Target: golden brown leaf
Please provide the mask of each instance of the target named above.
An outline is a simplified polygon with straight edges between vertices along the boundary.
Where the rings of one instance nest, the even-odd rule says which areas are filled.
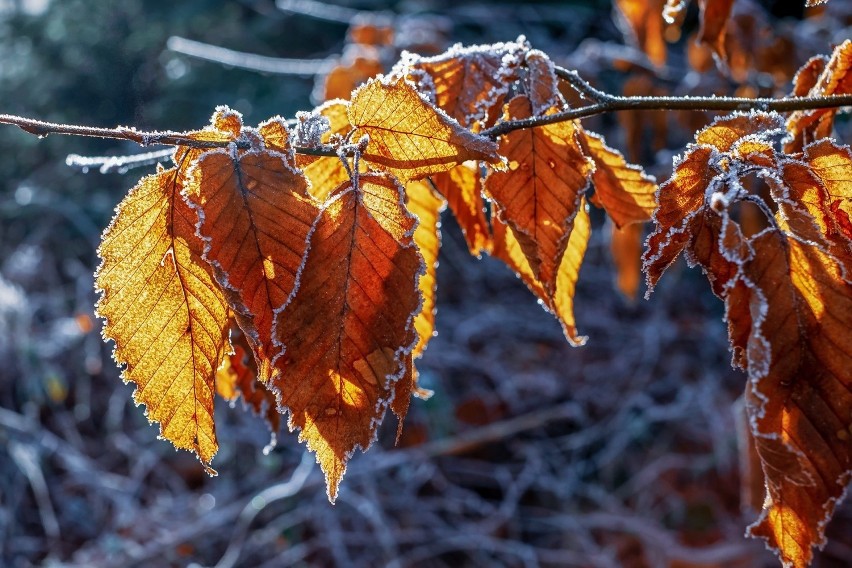
[[[616,5],[630,29],[637,45],[648,57],[655,66],[663,66],[666,61],[666,47],[663,30],[664,21],[662,16],[664,5],[664,0],[616,0]]]
[[[467,160],[499,161],[495,144],[486,138],[473,134],[423,99],[413,85],[402,79],[392,83],[386,83],[379,79],[374,79],[354,92],[349,109],[350,122],[356,129],[356,138],[365,134],[369,135],[370,141],[363,157],[372,164],[392,173],[401,180],[407,181],[424,177],[442,171],[446,171]]]
[[[525,65],[527,69],[525,80],[526,90],[531,102],[533,115],[539,115],[554,107],[561,107],[564,103],[558,87],[559,82],[556,76],[554,64],[546,54],[538,50],[529,50],[525,56]]]
[[[240,396],[256,415],[264,417],[273,435],[273,440],[280,427],[280,414],[277,410],[275,395],[264,385],[257,380],[257,369],[251,347],[246,340],[244,335],[234,321],[230,326],[230,338],[232,351],[226,355],[222,364],[216,372],[216,391],[224,399],[230,402],[235,402]]]
[[[604,209],[617,227],[623,227],[628,224],[650,220],[655,207],[655,197],[658,187],[654,178],[647,175],[641,167],[628,163],[620,152],[607,146],[603,138],[591,132],[580,131],[580,139],[584,153],[594,161],[595,169],[591,176],[595,191],[590,200],[593,204]]]
[[[292,299],[276,317],[276,337],[284,349],[273,384],[279,394],[280,405],[290,410],[289,428],[301,430],[300,438],[315,453],[326,478],[329,497],[333,502],[348,460],[357,447],[365,449],[371,445],[391,397],[392,382],[404,376],[406,359],[414,346],[413,320],[420,302],[418,279],[424,265],[413,239],[416,220],[403,206],[404,191],[385,174],[361,174],[359,188],[346,183],[327,201],[313,226],[306,259],[300,273],[300,286]]]
[[[786,125],[789,135],[784,148],[785,152],[792,153],[801,151],[803,147],[813,141],[830,136],[832,131],[834,118],[838,109],[833,108],[798,111],[791,113]],[[825,96],[847,94],[852,94],[852,40],[846,40],[835,48],[816,81],[806,94],[808,96]],[[813,72],[812,67],[819,64],[811,60],[799,71],[805,75],[797,75],[797,92],[803,89],[798,85],[800,81],[805,84],[811,81],[806,76]]]
[[[634,223],[620,228],[612,222],[611,229],[610,251],[616,271],[616,284],[619,291],[630,301],[635,301],[641,281],[643,233],[643,223]]]
[[[419,336],[413,352],[414,358],[420,357],[434,333],[435,315],[436,273],[441,242],[440,221],[440,213],[446,206],[446,200],[435,194],[428,182],[414,181],[406,185],[406,207],[419,221],[413,237],[414,241],[424,260],[425,273],[420,276],[419,287],[422,300],[421,309],[414,321],[414,328]]]
[[[577,139],[577,126],[572,122],[562,122],[546,126],[514,131],[500,138],[500,152],[510,161],[507,171],[492,171],[485,180],[485,191],[493,199],[499,219],[511,227],[528,261],[534,278],[541,283],[548,295],[554,294],[559,264],[572,229],[572,223],[581,199],[586,190],[593,163],[582,154]],[[508,104],[505,113],[506,119],[521,119],[531,117],[531,104],[526,96],[517,96]]]
[[[492,245],[490,226],[485,216],[485,203],[482,196],[481,177],[478,165],[470,162],[470,166],[466,164],[462,164],[446,172],[434,174],[431,178],[435,186],[447,201],[448,205],[463,233],[471,255],[478,257],[484,252],[490,252]]]
[[[725,33],[733,4],[734,0],[699,0],[701,28],[699,34],[698,41],[710,47],[720,59],[726,60],[727,56],[725,48]]]
[[[213,417],[214,375],[223,358],[226,339],[227,306],[206,262],[201,259],[202,244],[195,234],[196,215],[181,198],[181,178],[175,168],[144,177],[122,201],[98,251],[102,261],[96,276],[96,286],[103,292],[97,306],[97,314],[105,320],[103,336],[115,342],[114,357],[119,364],[126,365],[122,375],[124,380],[136,383],[135,402],[146,405],[148,420],[160,422],[160,433],[177,447],[194,451],[209,472],[215,474],[209,465],[218,448]]]
[[[578,335],[574,313],[574,298],[577,280],[591,233],[591,225],[585,199],[581,198],[570,234],[557,271],[555,291],[549,294],[535,275],[513,229],[498,218],[493,218],[494,234],[494,249],[491,255],[504,261],[524,282],[527,286],[542,302],[544,307],[558,319],[569,342],[575,346],[585,344],[586,337]]]
[[[490,115],[497,112],[512,82],[516,79],[520,61],[519,56],[524,48],[519,44],[511,42],[490,46],[461,48],[455,47],[440,55],[428,58],[418,58],[411,62],[406,62],[406,69],[416,81],[418,73],[426,72],[430,81],[422,82],[423,86],[432,85],[434,89],[434,99],[437,106],[465,127],[472,127],[486,123]]]
[[[728,298],[728,311],[749,325],[747,402],[752,428],[766,479],[767,496],[761,517],[749,529],[749,534],[765,539],[787,565],[805,568],[811,560],[813,546],[824,543],[824,528],[852,475],[852,416],[849,412],[852,399],[852,287],[842,279],[836,261],[818,247],[776,230],[768,230],[756,236],[751,243],[757,253],[742,266],[742,281],[746,286]]]
[[[271,374],[271,364],[280,349],[272,340],[273,313],[287,302],[293,290],[305,250],[307,236],[318,209],[307,192],[307,180],[292,164],[291,156],[264,148],[262,139],[255,137],[249,150],[227,149],[205,152],[192,169],[185,193],[190,204],[199,214],[199,233],[205,241],[204,258],[214,266],[214,273],[254,352],[258,366],[258,379],[265,383]]]
[[[336,65],[325,75],[317,77],[317,83],[314,93],[315,100],[349,99],[355,89],[369,79],[382,73],[384,69],[378,50],[372,46],[361,44],[349,44]]]

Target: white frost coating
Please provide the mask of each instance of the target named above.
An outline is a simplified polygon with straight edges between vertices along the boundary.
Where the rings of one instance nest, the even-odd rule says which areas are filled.
[[[296,115],[297,122],[292,131],[295,143],[300,146],[315,148],[322,146],[322,135],[330,130],[330,123],[327,117],[324,116],[317,110],[309,112],[299,111]]]

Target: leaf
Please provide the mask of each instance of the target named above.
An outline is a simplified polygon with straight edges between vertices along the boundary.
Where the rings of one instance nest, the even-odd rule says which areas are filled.
[[[615,223],[611,223],[610,251],[616,271],[616,284],[619,291],[630,301],[635,301],[641,281],[643,224],[636,223],[619,228]]]
[[[486,123],[490,115],[499,110],[502,101],[508,92],[511,83],[517,79],[521,53],[525,48],[521,43],[509,42],[485,46],[455,47],[440,55],[428,58],[415,57],[401,62],[401,68],[394,70],[403,76],[409,75],[422,86],[421,92],[431,87],[436,105],[463,126],[472,127]],[[427,81],[419,80],[424,72],[428,77]]]
[[[455,121],[423,99],[413,85],[402,79],[392,83],[386,83],[379,79],[372,79],[353,93],[349,114],[350,122],[356,129],[356,138],[365,134],[371,139],[363,157],[372,164],[390,172],[404,182],[448,170],[465,160],[480,160],[495,162],[499,160],[494,143],[463,128]]]
[[[239,322],[257,360],[259,381],[266,383],[272,371],[272,361],[280,349],[273,341],[272,333],[274,313],[286,304],[296,285],[298,272],[306,247],[307,235],[319,209],[308,194],[306,178],[292,166],[292,156],[266,148],[261,137],[249,130],[243,133],[250,139],[252,147],[245,151],[235,147],[207,152],[201,156],[191,172],[185,195],[191,207],[198,212],[199,222],[198,231],[205,243],[204,258],[214,266],[214,274]],[[286,131],[279,131],[279,137],[286,137]]]
[[[701,26],[698,38],[698,42],[706,45],[712,49],[716,56],[723,60],[727,60],[727,55],[725,49],[725,33],[733,4],[734,0],[699,0]]]
[[[527,71],[525,81],[526,90],[531,102],[533,115],[543,114],[552,107],[560,107],[565,103],[558,88],[558,79],[555,73],[555,66],[546,54],[538,50],[530,50],[525,55],[524,61]]]
[[[852,477],[852,414],[852,334],[852,287],[841,279],[837,265],[831,257],[817,247],[775,229],[758,234],[751,243],[757,253],[743,266],[741,281],[746,284],[748,294],[729,298],[729,311],[747,312],[740,317],[749,323],[748,350],[748,409],[753,431],[766,478],[767,497],[761,517],[749,529],[749,535],[766,539],[769,546],[777,551],[785,565],[803,567],[808,565],[812,557],[811,547],[824,543],[824,527]]]
[[[313,95],[314,100],[326,101],[336,99],[347,99],[352,95],[352,91],[370,78],[384,72],[384,67],[380,59],[379,51],[374,46],[359,44],[351,44],[346,46],[343,55],[337,60],[337,64],[323,76],[318,76]]]
[[[490,227],[485,215],[485,203],[482,196],[481,179],[478,165],[473,162],[466,164],[461,164],[446,172],[434,173],[431,178],[436,188],[447,201],[448,205],[463,233],[471,255],[478,257],[484,252],[490,252],[492,247],[491,232]]]
[[[723,199],[728,188],[727,179],[731,171],[730,164],[753,159],[759,164],[765,165],[768,157],[761,152],[767,148],[762,145],[754,146],[757,142],[756,136],[774,136],[780,125],[778,115],[752,112],[747,114],[737,113],[718,119],[695,136],[698,144],[690,147],[685,156],[676,161],[672,177],[662,184],[657,195],[658,206],[653,217],[655,228],[649,237],[643,259],[649,295],[663,273],[674,261],[687,245],[696,228],[695,219],[701,209],[713,205],[704,202],[712,184],[716,191],[710,191]],[[727,160],[715,159],[720,153],[729,155]]]
[[[654,178],[647,175],[641,167],[628,163],[620,152],[607,146],[602,136],[582,130],[579,137],[584,153],[594,161],[595,170],[591,173],[595,191],[590,200],[595,205],[604,209],[617,227],[623,227],[631,223],[649,221],[655,208],[655,197],[658,187]]]
[[[577,126],[572,122],[562,122],[545,126],[515,131],[500,137],[500,153],[510,161],[507,171],[492,171],[485,180],[485,190],[494,201],[499,219],[511,227],[528,261],[534,277],[544,288],[548,295],[552,295],[556,287],[557,271],[571,231],[573,219],[588,184],[587,180],[592,170],[591,161],[582,154],[577,141]],[[518,96],[511,100],[505,111],[505,120],[531,117],[531,102],[526,96]]]
[[[792,112],[786,124],[789,135],[784,148],[786,153],[800,152],[804,146],[817,139],[829,137],[832,131],[834,118],[838,110],[837,108],[827,108]],[[847,94],[852,94],[852,40],[848,39],[835,48],[831,56],[824,65],[818,78],[804,96],[825,96]],[[801,91],[812,80],[807,76],[819,66],[818,60],[812,59],[796,74],[796,92]]]
[[[434,333],[435,319],[436,272],[438,263],[438,256],[441,244],[440,214],[446,205],[445,200],[434,193],[428,182],[416,181],[406,185],[406,208],[419,220],[413,236],[414,241],[424,260],[425,272],[419,279],[419,287],[422,300],[421,309],[414,321],[414,328],[419,336],[413,352],[415,358],[420,357]]]
[[[404,190],[384,174],[361,174],[359,187],[344,183],[323,207],[312,228],[307,256],[300,272],[300,286],[291,300],[276,317],[277,340],[285,349],[276,366],[280,372],[272,379],[281,405],[290,409],[289,427],[301,429],[300,438],[314,452],[326,477],[329,499],[334,500],[348,460],[356,448],[368,449],[390,401],[392,383],[406,373],[405,364],[415,344],[413,321],[420,303],[418,280],[424,265],[413,238],[416,220],[403,206]]]
[[[524,282],[527,286],[541,301],[544,307],[557,318],[569,343],[576,346],[583,345],[587,337],[580,336],[577,331],[574,313],[574,297],[580,270],[591,233],[591,225],[585,201],[582,197],[557,272],[555,289],[553,293],[549,293],[535,276],[514,230],[498,218],[494,218],[494,249],[491,255],[504,261]]]
[[[202,244],[195,234],[196,215],[180,197],[182,186],[178,168],[172,168],[143,178],[128,194],[117,209],[117,214],[105,232],[98,252],[102,262],[96,274],[96,287],[101,290],[96,313],[105,320],[103,336],[115,342],[114,359],[124,367],[122,379],[136,383],[135,403],[146,405],[148,420],[160,422],[160,434],[179,448],[194,451],[209,473],[216,474],[209,466],[218,448],[213,417],[214,374],[223,358],[226,339],[227,306],[206,262],[201,259]]]
[[[666,46],[664,41],[662,12],[664,5],[664,0],[616,0],[616,5],[630,30],[638,48],[643,51],[654,65],[661,66],[666,63]]]
[[[273,443],[280,426],[280,415],[278,411],[275,396],[265,385],[257,380],[257,368],[252,353],[252,349],[241,331],[233,321],[230,327],[230,339],[232,351],[226,354],[222,364],[216,372],[216,391],[225,401],[234,402],[241,397],[246,405],[250,407],[256,415],[264,417],[273,436]]]

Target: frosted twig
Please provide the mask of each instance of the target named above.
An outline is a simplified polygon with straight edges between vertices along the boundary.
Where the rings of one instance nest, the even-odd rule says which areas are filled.
[[[92,168],[98,168],[100,173],[104,174],[117,171],[122,173],[130,169],[153,164],[171,156],[174,150],[170,148],[135,155],[117,156],[88,157],[75,154],[69,154],[66,158],[66,165],[72,167],[79,168],[85,170]]]
[[[172,35],[167,42],[167,49],[188,56],[238,68],[265,73],[312,77],[319,74],[327,73],[334,64],[330,59],[292,59],[272,57],[237,51]]]
[[[328,4],[314,0],[276,0],[276,7],[282,11],[310,17],[317,19],[345,24],[349,24],[354,19],[370,13],[338,5],[334,5]]]

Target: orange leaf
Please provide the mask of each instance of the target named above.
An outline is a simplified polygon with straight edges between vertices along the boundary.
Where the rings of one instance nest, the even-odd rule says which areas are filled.
[[[215,267],[214,275],[226,294],[229,304],[254,351],[258,366],[258,379],[265,383],[270,377],[272,360],[280,349],[273,343],[272,332],[274,312],[286,303],[293,290],[305,250],[308,233],[318,210],[308,193],[306,178],[292,166],[292,156],[267,149],[258,134],[248,131],[244,134],[251,139],[252,149],[239,151],[236,147],[204,153],[191,172],[185,194],[190,204],[199,214],[199,233],[205,241],[204,257]]]
[[[641,167],[628,163],[620,152],[607,146],[602,137],[590,132],[580,131],[580,139],[584,153],[594,161],[595,169],[592,176],[595,191],[590,200],[594,205],[604,208],[617,227],[623,227],[627,224],[650,220],[655,207],[655,197],[658,187],[654,178],[647,175]]]
[[[96,286],[103,292],[96,308],[98,315],[105,319],[103,335],[115,342],[114,359],[124,366],[123,380],[136,383],[135,402],[147,405],[147,419],[161,423],[160,435],[180,448],[194,451],[209,473],[216,474],[209,466],[218,448],[213,417],[214,375],[224,355],[227,324],[227,306],[206,262],[201,259],[202,244],[195,233],[196,215],[181,198],[181,177],[175,167],[143,178],[128,194],[119,206],[98,250],[102,262],[96,275]]]
[[[725,49],[725,33],[733,4],[734,0],[699,0],[701,27],[698,38],[698,42],[706,45],[711,48],[718,57],[723,60],[727,60],[727,55]]]
[[[654,65],[661,66],[666,63],[666,46],[664,41],[662,12],[664,7],[664,0],[616,0],[616,5],[631,31],[637,47],[645,53]]]
[[[329,499],[334,500],[348,460],[357,446],[365,450],[371,445],[391,397],[392,382],[405,375],[405,361],[414,346],[413,320],[420,302],[418,279],[424,264],[413,239],[416,220],[403,206],[404,190],[384,174],[361,174],[358,188],[345,183],[324,206],[312,228],[308,253],[300,274],[299,289],[276,318],[276,337],[285,350],[276,364],[280,372],[273,379],[274,388],[280,393],[280,405],[290,409],[289,427],[301,429],[300,439],[314,452],[326,477]]]
[[[280,419],[274,394],[264,385],[257,380],[257,369],[252,353],[252,349],[235,322],[230,327],[230,337],[232,352],[227,354],[222,364],[216,373],[216,391],[225,400],[233,402],[242,397],[246,405],[252,408],[255,414],[264,417],[272,433],[274,441],[280,426]]]
[[[440,213],[446,206],[445,200],[434,193],[428,182],[416,181],[406,185],[406,207],[419,221],[413,236],[415,243],[423,258],[426,272],[420,276],[419,285],[422,302],[421,309],[414,321],[414,327],[418,335],[418,340],[413,353],[415,358],[420,357],[434,333],[435,315],[436,273],[441,242],[440,221]]]
[[[591,161],[583,155],[577,142],[577,126],[572,122],[563,122],[545,126],[515,131],[500,138],[500,152],[510,161],[508,170],[491,172],[485,180],[485,189],[494,201],[499,218],[511,227],[529,263],[533,275],[551,296],[556,288],[557,271],[571,231],[573,219],[587,186],[592,167]],[[505,113],[505,119],[523,119],[531,116],[531,104],[526,96],[517,96],[508,104]]]
[[[784,149],[786,153],[800,152],[803,147],[812,141],[830,136],[832,131],[834,118],[838,109],[833,108],[800,111],[792,112],[786,124],[789,136]],[[847,40],[838,45],[824,66],[818,78],[808,91],[805,96],[825,96],[847,94],[852,94],[852,40]],[[802,91],[804,86],[813,80],[808,77],[820,64],[812,58],[798,73],[796,79],[796,92]]]
[[[766,155],[767,146],[759,144],[754,136],[770,136],[779,131],[780,121],[777,115],[753,112],[748,114],[736,113],[718,119],[696,135],[697,145],[691,146],[686,155],[677,162],[672,177],[661,185],[658,195],[658,207],[654,214],[655,229],[649,237],[643,258],[649,295],[663,273],[674,261],[688,243],[694,231],[695,217],[704,206],[712,207],[712,203],[705,202],[711,183],[720,199],[725,199],[724,194],[729,188],[727,180],[731,163],[751,161],[765,167],[774,159],[772,154]],[[721,153],[727,155],[727,160],[715,159]]]
[[[811,559],[813,546],[824,543],[824,527],[852,476],[852,417],[849,412],[852,400],[852,286],[842,280],[838,266],[831,257],[817,247],[776,230],[768,230],[756,236],[751,243],[757,253],[741,267],[745,292],[729,297],[729,309],[748,325],[748,410],[756,443],[766,478],[767,497],[761,517],[749,529],[749,535],[765,538],[787,566],[806,567]]]
[[[635,301],[641,280],[643,224],[637,223],[625,226],[619,229],[615,223],[611,223],[611,232],[610,251],[616,271],[616,282],[618,290],[629,300]]]
[[[478,257],[484,252],[490,252],[492,246],[490,229],[488,221],[485,216],[485,203],[482,196],[481,177],[477,163],[472,163],[472,168],[466,164],[462,164],[446,172],[434,174],[431,178],[439,192],[445,197],[452,212],[464,235],[471,255]]]
[[[378,79],[373,79],[354,92],[349,110],[350,123],[357,128],[356,137],[366,134],[371,138],[363,157],[373,164],[387,170],[403,181],[407,181],[450,169],[463,161],[472,160],[498,161],[495,144],[489,140],[472,133],[422,98],[413,85],[402,79],[392,83],[386,83]]]
[[[557,271],[555,291],[549,294],[536,278],[514,230],[498,218],[493,218],[494,230],[494,245],[493,256],[502,260],[519,275],[530,290],[539,297],[546,309],[555,315],[562,326],[564,334],[571,344],[577,346],[585,343],[586,338],[578,334],[574,313],[574,298],[577,280],[591,233],[591,226],[585,199],[581,198],[570,234]]]
[[[464,127],[470,127],[487,122],[492,113],[498,111],[510,85],[517,77],[523,45],[513,42],[483,46],[475,46],[463,48],[457,46],[435,57],[403,60],[400,73],[409,75],[416,81],[422,72],[428,75],[428,81],[419,81],[424,88],[433,87],[435,104]]]
[[[558,80],[556,76],[554,64],[546,54],[538,50],[529,50],[525,56],[525,65],[527,72],[525,79],[526,90],[531,102],[533,115],[543,114],[552,107],[562,107],[564,101],[558,88]]]

